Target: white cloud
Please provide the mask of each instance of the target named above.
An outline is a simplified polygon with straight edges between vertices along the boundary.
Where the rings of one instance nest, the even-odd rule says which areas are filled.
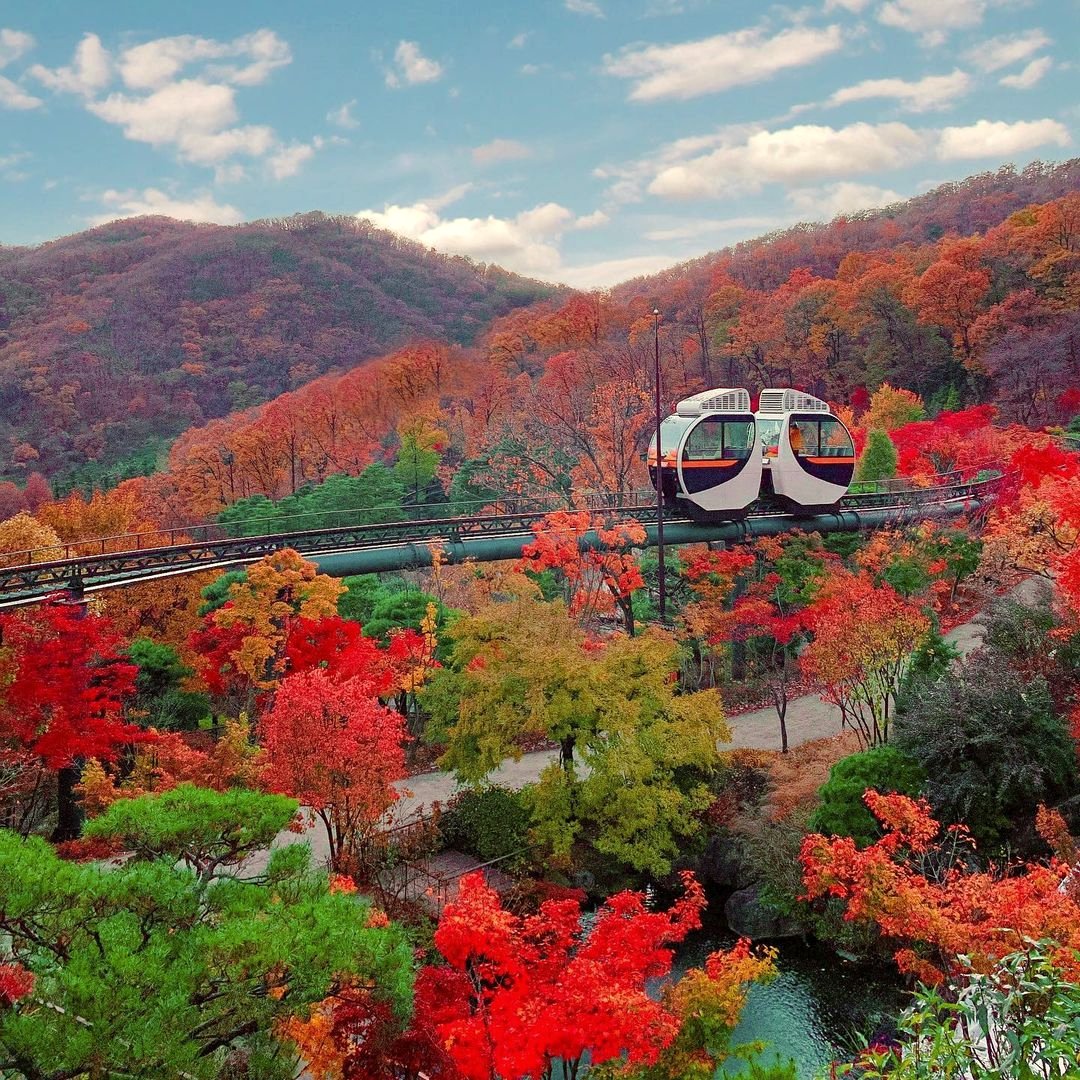
[[[845,10],[854,14],[859,14],[867,7],[870,0],[826,0],[824,7],[824,13],[828,14],[838,10]]]
[[[42,100],[27,93],[17,84],[6,77],[0,76],[0,108],[12,110],[26,110],[39,107],[43,104]]]
[[[606,288],[623,281],[642,276],[651,275],[670,268],[680,259],[678,255],[667,253],[651,253],[647,255],[640,255],[600,261],[590,264],[563,267],[553,279],[579,289]]]
[[[33,48],[36,43],[34,37],[28,33],[7,28],[0,28],[0,67],[3,67],[17,59]]]
[[[648,241],[663,242],[674,240],[699,240],[705,236],[737,232],[742,233],[771,230],[785,223],[785,218],[760,215],[747,215],[720,219],[709,218],[692,220],[681,224],[650,229],[643,234]]]
[[[604,70],[611,75],[636,80],[629,99],[640,101],[652,101],[671,98],[683,100],[767,79],[784,69],[810,64],[842,48],[843,36],[838,25],[820,29],[797,25],[770,37],[762,27],[741,30],[676,45],[652,45],[628,48],[618,55],[605,57]]]
[[[395,59],[397,70],[386,73],[385,83],[388,87],[397,88],[403,85],[414,85],[437,81],[445,73],[441,64],[423,55],[417,42],[401,40],[395,51]]]
[[[475,164],[483,166],[500,162],[526,159],[532,156],[532,152],[529,147],[517,140],[505,139],[495,139],[490,142],[481,146],[474,148],[471,152],[472,159]]]
[[[837,91],[829,98],[827,104],[836,105],[876,98],[893,98],[904,108],[915,113],[944,108],[957,98],[969,92],[972,85],[972,79],[962,70],[957,69],[947,75],[931,76],[912,82],[897,78],[870,79]]]
[[[267,159],[267,165],[270,175],[278,181],[297,174],[305,163],[327,144],[328,140],[316,135],[310,143],[295,143],[289,146],[282,146]],[[338,143],[344,141],[332,136],[330,142]]]
[[[920,35],[925,44],[932,45],[942,44],[950,30],[966,29],[979,24],[984,16],[988,0],[890,0],[879,9],[878,18],[881,23]]]
[[[225,54],[247,59],[250,63],[239,65],[219,65],[209,68],[208,73],[239,86],[253,86],[262,84],[276,68],[288,65],[293,60],[289,45],[271,30],[263,28],[235,39],[230,46],[231,52]]]
[[[519,49],[524,46],[531,32],[522,32],[517,34],[507,42],[507,47],[511,49]]]
[[[901,201],[904,197],[896,191],[878,186],[847,181],[843,181],[818,188],[795,189],[787,193],[788,203],[803,217],[815,220],[830,220],[840,215],[852,214],[862,210],[878,208]]]
[[[357,99],[352,99],[338,108],[329,112],[326,118],[328,122],[344,129],[352,130],[360,127],[360,122],[352,114],[352,110],[357,104]]]
[[[677,161],[678,149],[667,148],[662,156],[677,159],[672,164],[660,164],[648,188],[650,193],[669,198],[719,198],[737,191],[756,191],[765,183],[777,182],[790,184],[899,167],[926,155],[926,136],[901,123],[871,124],[860,122],[837,129],[821,125],[800,125],[776,131],[760,130],[737,142],[721,134],[719,147],[709,153]],[[702,140],[683,140],[693,145]]]
[[[121,191],[111,189],[102,193],[100,198],[107,211],[90,219],[92,224],[99,225],[121,218],[149,215],[163,215],[181,220],[232,225],[243,221],[243,213],[229,204],[217,204],[211,195],[205,193],[188,199],[177,199],[156,188],[147,188],[140,191],[131,190]]]
[[[460,198],[469,187],[463,185],[440,197],[421,201],[410,205],[388,205],[382,210],[362,210],[355,215],[376,225],[447,253],[464,255],[480,261],[492,262],[519,272],[559,280],[561,261],[559,244],[565,232],[594,217],[576,218],[572,211],[556,203],[542,204],[511,217],[488,216],[484,217],[445,217],[441,212],[446,206]]]
[[[541,67],[535,64],[527,63],[520,68],[520,73],[523,75],[530,76],[540,73]]]
[[[214,40],[187,35],[156,39],[127,49],[119,56],[117,64],[121,78],[128,88],[138,90],[151,90],[160,88],[170,82],[187,66],[197,61],[216,58],[222,55],[222,44]]]
[[[214,166],[214,183],[218,185],[225,185],[245,181],[248,177],[247,169],[239,163],[225,163]]]
[[[1032,61],[1024,67],[1022,71],[1016,74],[1002,77],[999,81],[1001,85],[1022,90],[1033,88],[1053,66],[1053,61],[1048,57],[1041,57]]]
[[[1063,147],[1068,146],[1071,140],[1068,130],[1058,121],[1051,119],[1011,122],[981,120],[972,125],[961,127],[948,127],[941,132],[937,152],[939,159],[946,160],[981,158],[1001,159],[1041,146],[1052,144]]]
[[[982,71],[992,72],[1027,59],[1050,43],[1049,37],[1040,29],[1036,28],[1019,34],[990,38],[969,49],[965,55],[967,60]]]
[[[218,79],[238,85],[251,86],[264,82],[275,68],[288,64],[292,61],[291,51],[287,43],[270,30],[262,29],[227,42],[187,35],[160,38],[123,50],[116,63],[125,85],[133,90],[152,90],[160,88],[172,81],[188,66],[196,62],[238,59],[248,63],[213,65],[207,73]]]
[[[577,14],[585,15],[601,19],[605,18],[605,13],[599,4],[594,0],[564,0],[564,8],[568,11]]]
[[[156,147],[175,145],[181,159],[197,164],[214,165],[238,154],[261,156],[274,147],[276,139],[272,128],[262,125],[234,126],[239,117],[233,87],[188,79],[168,84],[145,97],[136,97],[114,92],[103,100],[87,102],[87,109],[103,120],[121,126],[127,139],[148,143]]]
[[[100,119],[120,127],[127,139],[161,148],[173,148],[182,162],[215,167],[215,179],[231,183],[244,176],[243,168],[227,161],[240,155],[258,158],[275,151],[270,175],[292,175],[304,155],[297,145],[283,146],[271,126],[242,124],[236,102],[237,88],[263,83],[275,69],[292,62],[291,47],[272,30],[260,29],[224,42],[192,35],[167,36],[125,48],[113,57],[95,34],[86,34],[76,49],[71,65],[54,69],[34,66],[30,73],[54,91],[74,93],[84,98],[85,108]],[[101,96],[117,74],[124,87]]]
[[[30,174],[16,167],[31,159],[32,154],[26,151],[20,151],[11,154],[0,156],[0,176],[10,182],[19,182],[29,179]]]
[[[30,68],[30,73],[51,90],[75,93],[88,98],[105,87],[112,78],[112,59],[96,34],[86,33],[76,48],[72,62],[69,66],[52,69],[37,64]]]
[[[604,226],[610,222],[610,218],[608,214],[602,210],[598,209],[592,213],[578,217],[572,226],[576,230],[586,230]]]

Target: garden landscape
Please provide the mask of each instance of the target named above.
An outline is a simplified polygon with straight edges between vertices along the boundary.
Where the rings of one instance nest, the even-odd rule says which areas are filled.
[[[1045,88],[1072,86],[1054,5],[831,0],[798,11],[700,3],[557,1],[524,17],[481,3],[472,20],[418,0],[397,12],[298,15],[269,4],[260,30],[244,12],[120,5],[79,40],[55,10],[5,12],[1,42],[0,185],[0,1077],[4,1080],[605,1080],[1037,1079],[1080,1075],[1080,158],[1069,157],[1077,106]],[[673,126],[651,157],[629,160],[626,118],[665,108]],[[76,159],[41,133],[90,124],[115,152]],[[302,103],[327,119],[298,135]],[[710,101],[733,111],[702,134]],[[867,77],[827,71],[829,55]]]

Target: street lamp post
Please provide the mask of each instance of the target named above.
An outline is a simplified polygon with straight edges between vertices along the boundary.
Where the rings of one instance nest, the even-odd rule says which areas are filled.
[[[664,534],[664,509],[663,500],[661,426],[662,422],[661,399],[661,380],[658,330],[660,314],[658,309],[654,307],[654,365],[655,389],[656,453],[657,529],[658,573],[658,609],[661,623],[666,622],[666,584]]]

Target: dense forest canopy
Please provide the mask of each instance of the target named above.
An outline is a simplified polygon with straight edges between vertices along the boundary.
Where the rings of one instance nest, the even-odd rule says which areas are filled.
[[[798,385],[845,405],[886,382],[915,390],[933,408],[994,402],[1020,423],[1061,422],[1080,396],[1075,340],[1078,160],[974,176],[895,206],[787,230],[601,293],[575,294],[430,251],[352,219],[313,214],[231,228],[189,225],[155,217],[121,221],[35,249],[0,249],[0,478],[21,487],[43,473],[59,494],[166,470],[153,486],[175,522],[207,517],[240,498],[289,496],[338,472],[355,475],[374,462],[391,462],[404,445],[436,455],[444,484],[465,460],[498,460],[486,477],[500,487],[579,485],[626,490],[643,481],[639,458],[649,433],[652,310],[659,307],[666,397],[670,401],[708,385]]]
[[[442,255],[353,218],[313,213],[230,228],[147,217],[120,221],[34,248],[0,248],[0,476],[17,476],[26,464],[60,479],[86,461],[115,466],[128,458],[132,474],[151,467],[164,441],[207,419],[263,402],[331,370],[345,370],[420,336],[469,345],[490,321],[519,305],[556,294],[556,288],[461,258]]]

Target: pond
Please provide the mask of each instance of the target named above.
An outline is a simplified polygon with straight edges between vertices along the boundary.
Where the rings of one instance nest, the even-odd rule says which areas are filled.
[[[891,1032],[893,1019],[903,1010],[908,997],[894,968],[858,965],[844,960],[826,948],[795,939],[775,943],[779,950],[777,965],[781,974],[769,985],[752,987],[733,1042],[764,1041],[770,1048],[762,1059],[769,1062],[775,1054],[795,1061],[800,1080],[815,1080],[833,1060],[850,1059],[851,1053],[877,1034]],[[736,939],[725,926],[708,924],[686,942],[675,959],[675,974],[703,963],[708,953],[734,945]]]

